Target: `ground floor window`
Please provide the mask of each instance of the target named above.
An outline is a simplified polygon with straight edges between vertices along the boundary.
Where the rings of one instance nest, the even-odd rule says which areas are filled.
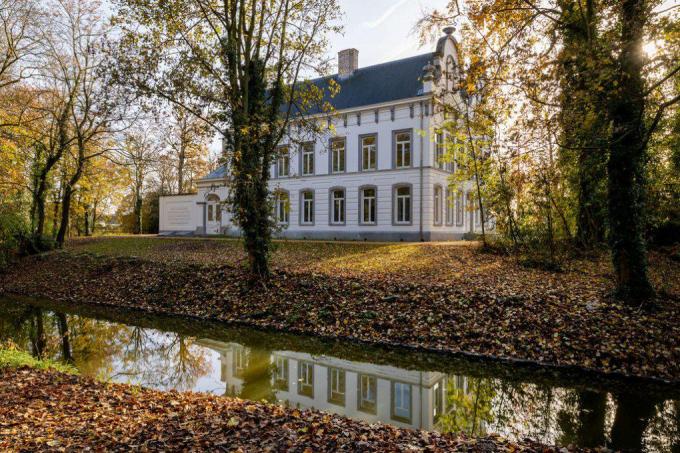
[[[391,405],[392,409],[391,414],[393,419],[399,421],[409,423],[411,419],[411,385],[409,384],[397,382],[392,382],[392,403]]]
[[[434,225],[442,225],[442,186],[435,186],[434,191],[433,202],[434,214],[433,212]]]
[[[287,192],[277,192],[275,200],[275,218],[278,223],[283,224],[289,224],[289,196]]]
[[[397,186],[394,191],[395,200],[394,201],[394,222],[397,224],[410,224],[412,220],[412,207],[411,186]]]
[[[345,405],[345,388],[346,384],[345,377],[345,371],[337,368],[328,368],[329,389],[328,392],[328,401],[335,404],[341,405]]]
[[[358,375],[359,393],[358,409],[364,412],[375,413],[377,405],[377,378],[374,376],[360,374]]]
[[[446,193],[446,225],[454,225],[454,205],[455,201],[453,195],[453,191],[449,188],[447,188]]]
[[[314,394],[314,364],[309,362],[299,362],[298,369],[298,394],[306,396],[313,398]]]
[[[332,189],[331,192],[331,224],[345,224],[345,189]]]
[[[369,225],[377,223],[377,190],[373,187],[360,189],[360,220],[362,224],[367,224]]]
[[[275,357],[274,366],[274,386],[277,390],[288,391],[289,362],[287,358],[283,357]]]
[[[464,226],[464,207],[465,201],[463,192],[459,192],[456,199],[456,226]]]
[[[314,223],[314,194],[311,190],[309,191],[303,191],[301,198],[301,224],[306,225],[310,225]]]

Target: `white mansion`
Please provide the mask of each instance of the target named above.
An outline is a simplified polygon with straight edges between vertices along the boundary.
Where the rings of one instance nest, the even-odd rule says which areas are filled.
[[[326,92],[330,78],[340,85],[340,92],[327,99],[334,107],[327,136],[297,146],[282,143],[277,161],[272,167],[271,191],[276,194],[274,215],[282,228],[279,235],[287,238],[406,241],[459,239],[480,229],[479,216],[471,200],[472,183],[468,182],[458,187],[449,187],[449,177],[456,169],[454,163],[443,161],[445,136],[436,132],[445,120],[434,101],[435,93],[445,91],[458,72],[457,44],[449,27],[437,44],[435,51],[419,56],[358,69],[358,50],[350,49],[339,52],[339,74],[312,81]],[[161,197],[160,203],[160,234],[239,235],[223,202],[227,198],[226,169],[222,167],[198,181],[198,194]],[[311,118],[316,112],[306,112]]]

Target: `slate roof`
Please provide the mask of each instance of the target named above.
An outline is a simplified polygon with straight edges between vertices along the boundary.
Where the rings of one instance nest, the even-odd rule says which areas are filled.
[[[381,103],[419,96],[422,92],[422,81],[423,67],[434,59],[434,53],[428,53],[412,57],[357,69],[353,74],[346,78],[336,75],[316,79],[309,81],[324,91],[324,102],[328,101],[336,110],[340,110]],[[331,79],[340,84],[340,91],[336,96],[331,98],[328,86]],[[306,114],[320,113],[318,108],[307,109]]]
[[[207,175],[200,179],[214,179],[223,178],[225,177],[226,169],[226,165],[223,165],[211,172]]]

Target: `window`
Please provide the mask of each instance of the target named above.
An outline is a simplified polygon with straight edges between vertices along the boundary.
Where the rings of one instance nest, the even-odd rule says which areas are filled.
[[[288,391],[289,387],[288,381],[289,371],[289,362],[287,358],[281,357],[275,357],[274,370],[274,386],[277,390]]]
[[[302,191],[301,200],[301,216],[300,223],[303,225],[314,225],[314,192],[310,190]]]
[[[302,175],[313,175],[315,171],[315,158],[314,143],[307,143],[302,145],[302,169],[301,171]]]
[[[394,132],[395,150],[395,168],[405,168],[411,166],[411,132]]]
[[[444,396],[443,392],[444,388],[441,381],[434,384],[433,389],[433,399],[434,397],[433,406],[433,418],[435,423],[443,413],[444,406]]]
[[[313,363],[305,362],[299,362],[298,367],[298,394],[312,398],[314,394],[314,367]]]
[[[360,167],[362,171],[377,170],[377,135],[371,135],[369,136],[364,136],[360,138],[361,160]]]
[[[456,226],[464,226],[464,196],[462,192],[459,192],[456,198]]]
[[[290,161],[290,157],[288,147],[283,147],[279,149],[279,156],[277,160],[277,177],[288,177],[289,175]]]
[[[411,186],[397,186],[394,191],[394,224],[411,224],[411,204]]]
[[[444,161],[444,147],[443,134],[444,133],[440,132],[436,134],[435,141],[435,145],[434,164],[435,168],[443,169],[445,165],[443,159]]]
[[[450,188],[446,188],[446,225],[454,225],[454,201],[453,192]]]
[[[331,173],[337,173],[345,171],[345,153],[346,155],[345,139],[336,139],[331,142]]]
[[[408,423],[411,419],[411,385],[409,384],[397,382],[392,382],[392,412],[391,410],[392,419]]]
[[[361,411],[375,414],[377,405],[377,378],[374,376],[359,374],[358,379],[359,390],[358,395],[359,393],[358,409]]]
[[[433,204],[434,210],[433,217],[435,225],[442,225],[442,186],[434,186],[434,195]]]
[[[329,368],[328,371],[329,386],[328,395],[328,402],[341,405],[345,405],[345,371],[337,368]]]
[[[377,191],[375,187],[360,188],[360,224],[375,225],[377,222]]]
[[[278,223],[283,224],[289,224],[289,196],[287,192],[280,191],[276,193],[275,206],[275,219]]]
[[[247,350],[243,347],[238,346],[233,349],[233,373],[234,377],[241,378],[247,366],[248,359]]]
[[[331,189],[331,214],[330,223],[336,225],[341,225],[345,223],[345,189]]]

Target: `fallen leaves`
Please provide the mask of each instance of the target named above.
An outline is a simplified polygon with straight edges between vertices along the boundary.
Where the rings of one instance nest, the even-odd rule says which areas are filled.
[[[532,452],[550,453],[564,450],[527,441],[515,444],[497,436],[478,438],[409,430],[381,424],[368,424],[316,411],[285,409],[276,405],[248,403],[242,400],[193,393],[159,392],[122,385],[102,384],[86,378],[24,368],[0,370],[0,451],[7,451],[197,451],[289,452],[362,451],[399,452],[403,451]]]
[[[305,334],[532,361],[547,364],[587,368],[606,372],[679,381],[680,373],[680,309],[678,301],[678,263],[654,254],[651,267],[655,278],[665,278],[668,297],[659,301],[659,309],[649,313],[619,304],[607,296],[611,288],[606,259],[573,262],[562,274],[520,267],[509,258],[480,253],[470,244],[387,244],[285,243],[275,253],[273,279],[264,287],[252,288],[246,283],[239,243],[234,241],[117,238],[76,241],[70,250],[24,260],[0,279],[0,291],[69,302],[101,304],[143,309],[151,312],[193,316]],[[119,256],[139,242],[140,258]],[[81,253],[87,250],[105,250],[106,256]]]

